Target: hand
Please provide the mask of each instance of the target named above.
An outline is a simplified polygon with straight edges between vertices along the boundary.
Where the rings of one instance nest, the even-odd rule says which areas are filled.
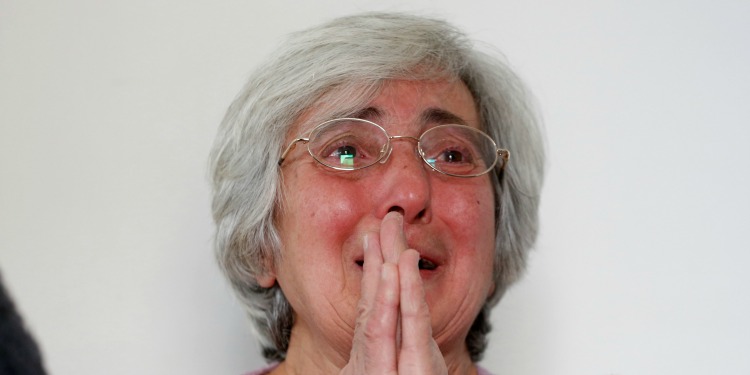
[[[342,369],[341,374],[431,374],[448,374],[445,361],[432,335],[430,315],[418,266],[419,258],[418,252],[408,247],[403,230],[403,217],[398,213],[389,213],[383,220],[380,233],[369,233],[365,234],[363,277],[353,344],[349,363]]]

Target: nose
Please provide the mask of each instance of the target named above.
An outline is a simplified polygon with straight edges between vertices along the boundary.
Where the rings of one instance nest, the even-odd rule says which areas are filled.
[[[431,188],[429,171],[424,167],[424,163],[419,156],[416,147],[415,137],[392,136],[390,153],[386,158],[386,162],[378,168],[383,171],[377,186],[374,190],[379,202],[377,216],[383,218],[389,211],[399,211],[403,215],[405,223],[411,223],[430,220]]]

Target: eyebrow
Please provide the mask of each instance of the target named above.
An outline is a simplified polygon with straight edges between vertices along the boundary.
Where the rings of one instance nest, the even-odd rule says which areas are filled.
[[[459,116],[446,110],[438,108],[428,108],[420,115],[420,123],[425,125],[430,124],[436,124],[440,125],[449,124],[467,125],[467,122]],[[349,117],[368,120],[376,120],[382,118],[382,113],[378,108],[372,107],[368,107],[357,111],[348,116]]]
[[[380,110],[374,107],[368,107],[357,111],[346,117],[368,120],[372,120],[379,119],[382,114]]]
[[[436,124],[441,125],[450,124],[467,125],[467,123],[464,119],[457,115],[445,110],[438,108],[429,108],[424,111],[420,117],[421,122],[424,124]]]

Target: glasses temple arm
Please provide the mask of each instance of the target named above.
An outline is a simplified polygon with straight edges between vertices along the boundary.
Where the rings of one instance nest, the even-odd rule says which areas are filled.
[[[510,153],[509,150],[505,149],[497,149],[497,153],[500,157],[502,160],[501,170],[504,170],[506,165],[507,164],[510,157]]]
[[[287,146],[285,150],[282,154],[278,161],[278,166],[281,166],[285,159],[288,153],[295,147],[298,142],[308,142],[310,138],[299,138],[295,139]]]

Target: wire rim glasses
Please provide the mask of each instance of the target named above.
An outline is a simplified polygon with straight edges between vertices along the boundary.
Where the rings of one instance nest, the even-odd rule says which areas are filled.
[[[360,170],[388,160],[392,150],[392,142],[400,140],[412,140],[416,142],[416,150],[421,159],[434,171],[456,177],[476,177],[487,173],[497,166],[501,171],[507,163],[510,155],[508,150],[498,148],[494,140],[487,134],[475,128],[458,124],[439,125],[428,129],[417,138],[409,136],[389,135],[383,127],[371,121],[357,118],[338,118],[323,122],[310,131],[309,136],[294,139],[283,152],[278,162],[280,167],[290,151],[300,142],[306,143],[308,152],[318,163],[335,170],[346,171]]]

